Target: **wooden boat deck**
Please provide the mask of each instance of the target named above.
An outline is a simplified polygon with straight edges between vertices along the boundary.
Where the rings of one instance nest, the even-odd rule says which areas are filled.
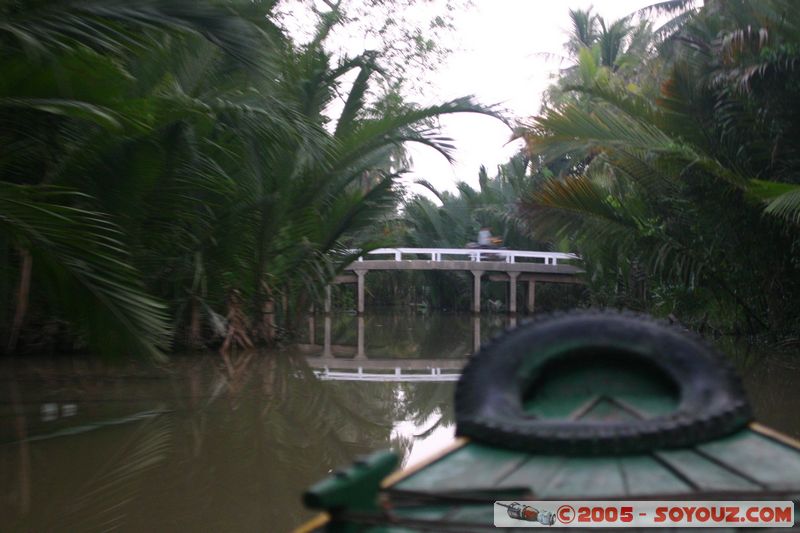
[[[497,500],[603,500],[626,499],[703,500],[800,500],[800,443],[757,423],[751,423],[747,428],[727,437],[685,448],[629,455],[578,457],[574,456],[530,454],[487,446],[462,437],[430,459],[387,477],[382,484],[382,496],[389,520],[363,530],[372,533],[411,531],[451,531],[468,532],[493,530],[494,510],[492,503]],[[619,417],[628,411],[622,407],[615,408],[615,402],[594,399],[589,409],[581,405],[573,414],[573,418]],[[310,523],[304,531],[317,531],[326,522],[322,515],[318,524]],[[652,414],[665,408],[662,402],[654,402],[651,406]],[[715,531],[737,531],[737,528],[715,528]]]
[[[692,499],[717,497],[744,498],[800,495],[800,450],[775,437],[768,428],[753,424],[747,429],[725,438],[684,449],[655,451],[644,454],[603,457],[576,457],[552,455],[532,455],[489,447],[463,439],[457,448],[418,469],[406,471],[400,477],[386,480],[385,490],[394,498],[447,495],[496,500],[498,494],[513,494],[516,499],[594,499],[637,498]]]
[[[757,424],[751,424],[749,428],[727,437],[681,449],[651,451],[644,454],[609,456],[586,456],[533,455],[470,443],[461,447],[420,471],[393,484],[390,491],[437,492],[463,491],[466,486],[472,493],[518,491],[532,499],[581,499],[643,497],[695,498],[700,495],[717,494],[752,494],[800,492],[800,450],[788,439]],[[617,394],[613,397],[595,396],[581,404],[572,405],[562,397],[556,403],[545,396],[530,407],[540,416],[560,417],[567,408],[571,411],[566,417],[573,420],[618,420],[622,418],[647,418],[671,410],[673,401],[669,395],[645,395],[629,389],[628,394]]]
[[[485,531],[493,529],[494,511],[492,503],[497,500],[576,500],[649,499],[684,500],[798,500],[800,496],[800,443],[787,442],[783,436],[756,423],[748,428],[726,438],[685,449],[655,451],[647,454],[607,457],[580,457],[531,455],[489,447],[462,439],[440,456],[388,478],[383,484],[390,511],[400,522],[392,527],[381,526],[366,530],[371,532],[408,531]],[[716,528],[715,531],[738,531],[734,528]],[[425,522],[438,525],[426,530]],[[795,529],[799,526],[796,513]]]

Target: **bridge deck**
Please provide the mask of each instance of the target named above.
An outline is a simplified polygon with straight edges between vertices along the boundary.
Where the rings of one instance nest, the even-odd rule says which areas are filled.
[[[518,281],[528,281],[527,310],[533,312],[535,288],[536,281],[563,283],[583,283],[579,275],[585,272],[576,265],[559,263],[565,261],[579,261],[580,257],[569,253],[470,248],[464,249],[434,248],[384,248],[370,251],[362,255],[343,270],[352,274],[337,277],[334,283],[357,283],[357,309],[359,314],[364,313],[365,275],[371,271],[467,271],[472,273],[474,278],[472,311],[479,314],[481,307],[480,295],[481,279],[486,273],[491,281],[509,281],[509,313],[517,312],[516,292]],[[326,291],[325,312],[329,313],[331,309],[330,286]],[[507,277],[498,279],[499,274]]]
[[[346,270],[357,271],[386,270],[419,270],[501,272],[540,273],[575,276],[584,272],[580,267],[567,264],[548,264],[528,262],[524,263],[510,263],[502,261],[486,261],[444,260],[439,261],[425,260],[372,260],[355,262],[348,266]]]

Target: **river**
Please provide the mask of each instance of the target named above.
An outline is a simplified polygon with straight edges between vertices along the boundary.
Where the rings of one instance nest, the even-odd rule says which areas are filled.
[[[302,490],[333,470],[372,450],[393,448],[408,466],[454,439],[452,398],[457,374],[478,343],[514,324],[501,314],[474,318],[469,315],[374,313],[362,318],[346,315],[310,318],[298,344],[279,351],[243,354],[226,363],[213,353],[174,356],[165,367],[156,368],[141,362],[78,357],[40,357],[0,361],[0,522],[4,531],[90,531],[116,529],[124,531],[287,531],[313,515],[299,503]],[[795,437],[800,436],[800,354],[756,350],[729,343],[759,420]]]

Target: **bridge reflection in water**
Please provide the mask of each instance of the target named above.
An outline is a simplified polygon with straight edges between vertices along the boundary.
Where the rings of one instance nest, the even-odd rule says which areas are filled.
[[[481,319],[478,315],[469,318],[472,337],[471,343],[467,341],[469,335],[464,331],[464,342],[459,349],[451,350],[444,357],[440,352],[434,357],[427,356],[430,349],[414,353],[398,354],[389,346],[367,349],[365,343],[366,331],[366,320],[364,316],[352,317],[356,325],[356,344],[336,344],[332,342],[334,319],[329,315],[318,317],[308,317],[308,337],[306,343],[297,344],[297,349],[301,352],[307,354],[306,360],[319,379],[329,381],[416,382],[436,382],[457,381],[468,357],[481,346]],[[318,343],[317,321],[323,322],[322,343]],[[514,328],[517,321],[515,317],[509,317],[507,325]],[[439,336],[443,333],[434,329],[430,335]]]

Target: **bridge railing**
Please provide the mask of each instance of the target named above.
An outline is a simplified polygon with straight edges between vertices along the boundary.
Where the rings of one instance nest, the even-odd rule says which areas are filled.
[[[411,258],[406,256],[428,256],[432,262],[439,262],[445,260],[452,260],[457,258],[477,262],[487,261],[512,263],[525,262],[540,262],[551,265],[557,265],[559,261],[580,260],[579,256],[569,253],[529,251],[481,248],[466,248],[462,249],[452,248],[380,248],[366,253],[358,258],[359,262],[368,261],[372,259],[386,259],[378,256],[391,256],[394,261],[400,261]]]

